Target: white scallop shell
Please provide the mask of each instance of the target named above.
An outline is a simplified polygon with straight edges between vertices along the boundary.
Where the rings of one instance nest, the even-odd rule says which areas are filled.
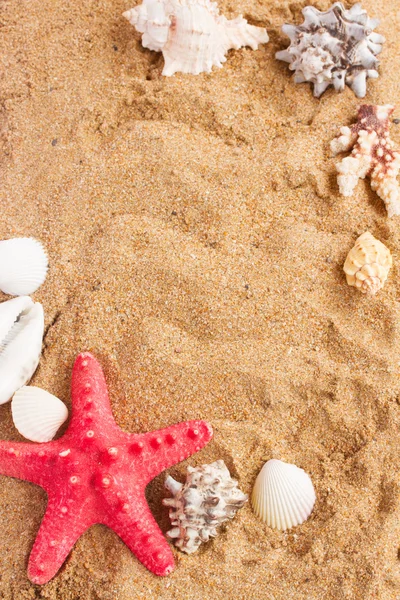
[[[222,67],[222,63],[226,61],[226,54],[231,48],[238,49],[244,46],[249,46],[254,50],[258,48],[258,44],[268,42],[269,38],[265,29],[248,24],[246,20],[240,16],[231,21],[219,14],[217,4],[208,0],[143,0],[142,4],[122,14],[142,34],[142,45],[153,51],[162,51],[165,63],[162,75],[170,76],[177,72],[196,74],[203,72],[211,72],[213,66]]]
[[[68,410],[64,403],[56,397],[46,391],[34,386],[24,386],[14,394],[11,406],[14,424],[21,435],[34,442],[46,442],[52,440],[56,434],[58,430],[68,417]]]
[[[44,317],[42,304],[33,302],[28,296],[22,296],[0,304],[0,404],[7,402],[17,390],[29,381],[37,368],[40,359],[44,329]]]
[[[355,287],[365,294],[373,295],[383,287],[388,275],[389,271],[392,266],[392,257],[389,249],[368,231],[357,238],[354,246],[350,251],[347,257],[343,268],[345,272],[347,283],[351,286]]]
[[[0,242],[0,290],[7,294],[18,296],[29,295],[36,291],[45,280],[48,268],[48,257],[41,243],[33,238],[15,238]]]
[[[313,509],[316,498],[315,491],[311,479],[305,471],[292,464],[285,463],[279,460],[271,459],[263,466],[256,480],[252,494],[252,506],[256,515],[271,527],[283,531],[300,524],[307,520]]]

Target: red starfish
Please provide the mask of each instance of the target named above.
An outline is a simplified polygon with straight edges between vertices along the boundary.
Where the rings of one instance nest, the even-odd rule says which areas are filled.
[[[174,568],[173,555],[145,500],[145,486],[159,473],[201,449],[212,438],[212,428],[205,421],[190,421],[146,434],[129,434],[122,431],[113,419],[103,372],[97,360],[90,353],[82,353],[75,360],[72,377],[72,399],[73,413],[68,430],[60,439],[43,444],[19,443],[0,441],[0,474],[27,480],[44,488],[48,495],[48,506],[30,556],[28,575],[33,584],[45,584],[56,574],[79,537],[93,524],[100,523],[113,529],[143,564],[156,575],[168,575]]]

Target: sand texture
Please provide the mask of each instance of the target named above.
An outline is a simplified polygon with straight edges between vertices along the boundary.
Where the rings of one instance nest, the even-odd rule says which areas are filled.
[[[0,476],[0,600],[151,600],[394,600],[400,598],[400,445],[399,441],[400,409],[400,218],[388,220],[383,203],[364,181],[351,199],[339,196],[329,144],[340,126],[353,122],[359,102],[348,87],[340,96],[330,89],[317,101],[307,84],[295,86],[286,65],[273,57],[288,41],[279,29],[284,22],[302,22],[301,10],[308,2],[280,0],[221,0],[220,10],[230,18],[241,13],[253,24],[267,27],[271,42],[257,50],[230,51],[226,65],[209,75],[162,77],[163,55],[143,49],[133,27],[120,15],[133,4],[126,0],[2,0],[0,4],[0,237],[35,236],[47,246],[52,264],[47,281],[33,297],[44,304],[47,328],[42,359],[32,382],[70,403],[69,382],[74,358],[83,350],[93,351],[105,368],[115,420],[125,431],[142,432],[192,418],[206,418],[214,425],[215,439],[201,452],[168,472],[182,481],[187,467],[223,458],[244,492],[249,493],[263,463],[273,457],[297,464],[312,476],[318,500],[310,521],[290,532],[280,534],[258,521],[247,504],[215,539],[190,556],[175,552],[177,568],[169,578],[158,578],[147,572],[112,531],[96,525],[80,539],[57,577],[42,588],[29,583],[26,574],[27,559],[46,506],[46,495],[38,486]],[[367,103],[396,103],[400,96],[400,8],[398,0],[364,0],[363,6],[382,22],[377,31],[388,38],[381,56],[380,79],[368,82]],[[390,248],[395,262],[385,287],[372,300],[346,285],[342,265],[356,238],[367,229]],[[169,528],[162,474],[147,488],[150,505],[163,531]],[[18,440],[8,404],[0,407],[0,439]],[[400,125],[391,124],[391,137],[400,147]],[[311,1],[320,9],[329,9],[329,0]]]

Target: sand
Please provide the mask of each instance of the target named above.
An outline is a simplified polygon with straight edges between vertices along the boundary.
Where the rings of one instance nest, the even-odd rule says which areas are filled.
[[[162,77],[163,56],[141,48],[140,37],[120,14],[132,5],[122,0],[4,0],[0,6],[0,238],[35,235],[48,247],[51,267],[47,281],[33,297],[44,304],[47,328],[42,359],[32,382],[59,396],[70,406],[69,383],[74,357],[83,350],[92,350],[104,365],[115,419],[125,431],[142,432],[192,418],[206,418],[214,425],[215,438],[205,449],[168,472],[183,481],[186,468],[222,458],[248,494],[263,463],[273,457],[298,464],[312,476],[318,500],[310,521],[288,533],[274,531],[256,519],[249,504],[210,542],[190,557],[176,552],[177,570],[167,578],[156,578],[141,565],[111,530],[95,525],[80,539],[59,574],[47,586],[32,586],[26,576],[27,559],[46,506],[46,494],[38,487],[5,477],[0,478],[0,599],[5,600],[51,599],[68,600],[204,599],[309,600],[392,600],[400,597],[399,544],[400,531],[399,428],[400,381],[399,218],[388,220],[383,203],[363,181],[352,198],[339,197],[329,143],[341,125],[352,123],[358,102],[350,89],[314,99],[308,85],[294,85],[286,65],[274,59],[274,53],[287,45],[279,27],[285,22],[300,22],[305,1],[220,1],[220,8],[229,18],[241,13],[253,23],[267,27],[271,42],[255,52],[249,49],[230,52],[225,66],[209,75]],[[368,229],[391,249],[395,262],[385,288],[371,300],[347,285],[341,267],[357,236]],[[370,15],[382,19],[378,31],[386,36],[379,79],[368,83],[367,103],[396,103],[399,97],[400,11],[397,0],[363,1]],[[164,473],[148,487],[148,501],[163,531],[169,528],[167,509],[162,507]],[[0,439],[19,440],[7,404],[0,407]],[[400,147],[400,125],[391,125],[392,138]],[[312,2],[325,11],[329,1]]]

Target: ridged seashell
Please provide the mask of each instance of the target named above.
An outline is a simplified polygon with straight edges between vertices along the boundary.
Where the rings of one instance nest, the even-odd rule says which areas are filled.
[[[244,46],[249,46],[256,51],[259,43],[267,43],[269,39],[265,29],[250,25],[240,16],[231,21],[219,14],[217,4],[208,0],[144,0],[142,4],[122,14],[142,34],[142,45],[151,50],[162,51],[165,63],[162,75],[170,76],[177,72],[196,74],[211,71],[213,66],[222,67],[222,63],[226,61],[226,54],[231,48],[238,49]]]
[[[34,303],[28,296],[22,296],[0,304],[0,404],[7,402],[15,392],[29,381],[37,368],[40,359],[44,329],[44,318],[43,309],[41,303]]]
[[[34,442],[46,442],[52,440],[56,434],[58,430],[68,417],[68,410],[64,403],[56,397],[46,391],[34,386],[24,386],[15,393],[12,400],[11,407],[14,424],[21,435]]]
[[[367,231],[357,239],[354,246],[350,251],[347,257],[343,268],[346,275],[346,279],[348,284],[357,288],[363,293],[374,295],[378,290],[382,288],[387,278],[389,271],[392,266],[392,257],[390,251],[386,246]]]
[[[164,505],[171,507],[169,514],[173,528],[166,534],[174,540],[177,547],[188,554],[195,552],[202,543],[217,535],[217,527],[224,522],[234,517],[236,513],[248,499],[247,495],[241,492],[237,486],[237,481],[233,480],[225,464],[221,459],[211,464],[195,468],[189,467],[185,485],[181,484],[169,476],[165,482],[165,486],[172,494],[174,498],[162,500]]]
[[[35,292],[45,280],[48,268],[48,257],[41,243],[33,238],[15,238],[0,242],[0,290],[7,294],[18,296],[29,295]]]
[[[305,471],[292,464],[286,463],[272,458],[262,468],[256,480],[252,494],[252,504],[255,514],[269,526],[283,531],[300,524],[307,520],[313,509],[316,499],[315,491],[311,479]]]
[[[276,54],[277,59],[290,63],[289,68],[295,72],[294,83],[311,82],[314,86],[314,96],[319,97],[332,84],[337,91],[343,91],[346,84],[352,89],[357,97],[364,97],[366,93],[366,77],[375,78],[379,76],[377,69],[379,63],[376,57],[381,51],[385,38],[373,31],[379,24],[379,19],[370,19],[359,3],[346,10],[341,2],[335,2],[327,12],[321,12],[313,6],[306,6],[302,11],[305,20],[301,26],[286,24],[281,29],[291,40],[290,47]]]

